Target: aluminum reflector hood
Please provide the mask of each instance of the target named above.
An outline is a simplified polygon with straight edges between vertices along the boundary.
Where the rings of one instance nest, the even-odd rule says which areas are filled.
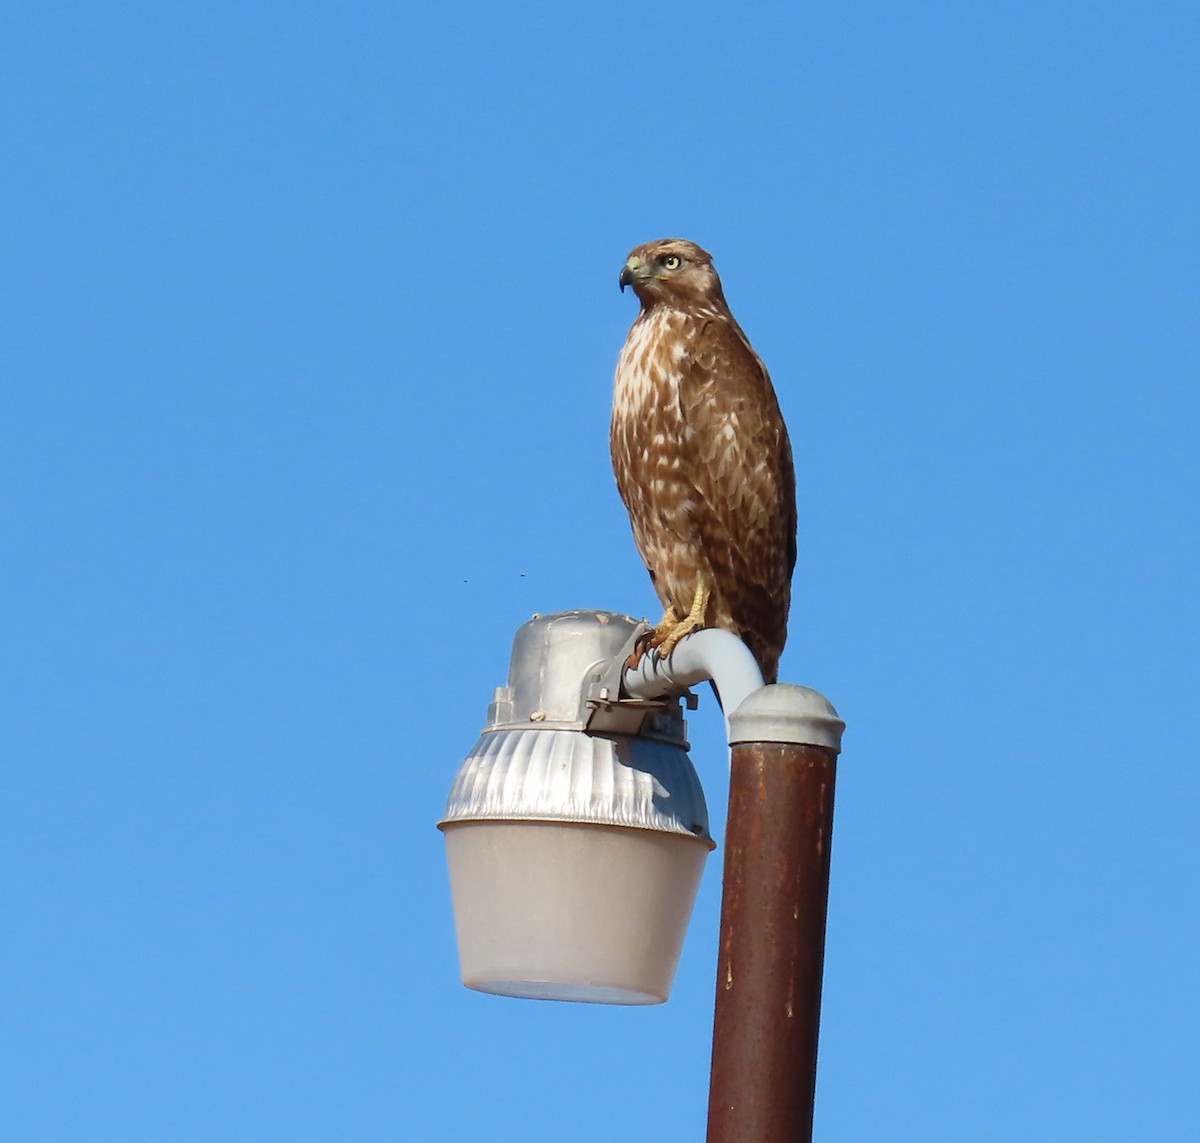
[[[571,612],[536,618],[522,627],[516,638],[508,686],[498,689],[485,729],[458,771],[441,825],[462,821],[505,820],[565,821],[649,829],[697,837],[713,848],[703,790],[687,754],[686,729],[677,698],[641,705],[644,720],[639,735],[583,732],[588,720],[588,696],[583,690],[591,669],[617,655],[640,626],[628,617],[602,612]]]

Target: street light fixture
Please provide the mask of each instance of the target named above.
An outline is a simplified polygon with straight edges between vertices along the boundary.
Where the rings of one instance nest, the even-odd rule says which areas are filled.
[[[516,634],[507,687],[498,688],[484,730],[457,775],[440,828],[445,832],[463,982],[470,988],[509,996],[619,1004],[654,1004],[667,1000],[707,855],[713,848],[703,790],[689,758],[678,697],[619,702],[619,669],[642,625],[627,617],[601,612],[573,612],[534,618]]]

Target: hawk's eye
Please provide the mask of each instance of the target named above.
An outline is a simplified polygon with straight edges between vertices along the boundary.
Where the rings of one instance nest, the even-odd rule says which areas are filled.
[[[677,270],[681,264],[681,259],[675,255],[667,255],[662,262],[664,268],[668,270]]]

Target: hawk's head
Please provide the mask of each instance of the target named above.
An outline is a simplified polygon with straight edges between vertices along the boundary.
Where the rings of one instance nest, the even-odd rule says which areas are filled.
[[[726,308],[719,278],[712,264],[711,255],[699,246],[687,240],[671,238],[658,240],[636,247],[628,257],[619,279],[622,291],[630,284],[646,310],[658,302],[682,309],[709,307]]]

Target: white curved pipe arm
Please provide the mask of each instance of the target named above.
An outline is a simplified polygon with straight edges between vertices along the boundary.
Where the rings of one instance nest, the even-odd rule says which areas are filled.
[[[636,669],[626,669],[622,676],[622,693],[634,698],[649,699],[670,693],[679,693],[700,682],[711,680],[716,687],[729,729],[729,717],[749,695],[764,685],[762,674],[752,654],[742,641],[730,632],[717,629],[707,629],[685,636],[664,661],[652,651],[645,653]]]

